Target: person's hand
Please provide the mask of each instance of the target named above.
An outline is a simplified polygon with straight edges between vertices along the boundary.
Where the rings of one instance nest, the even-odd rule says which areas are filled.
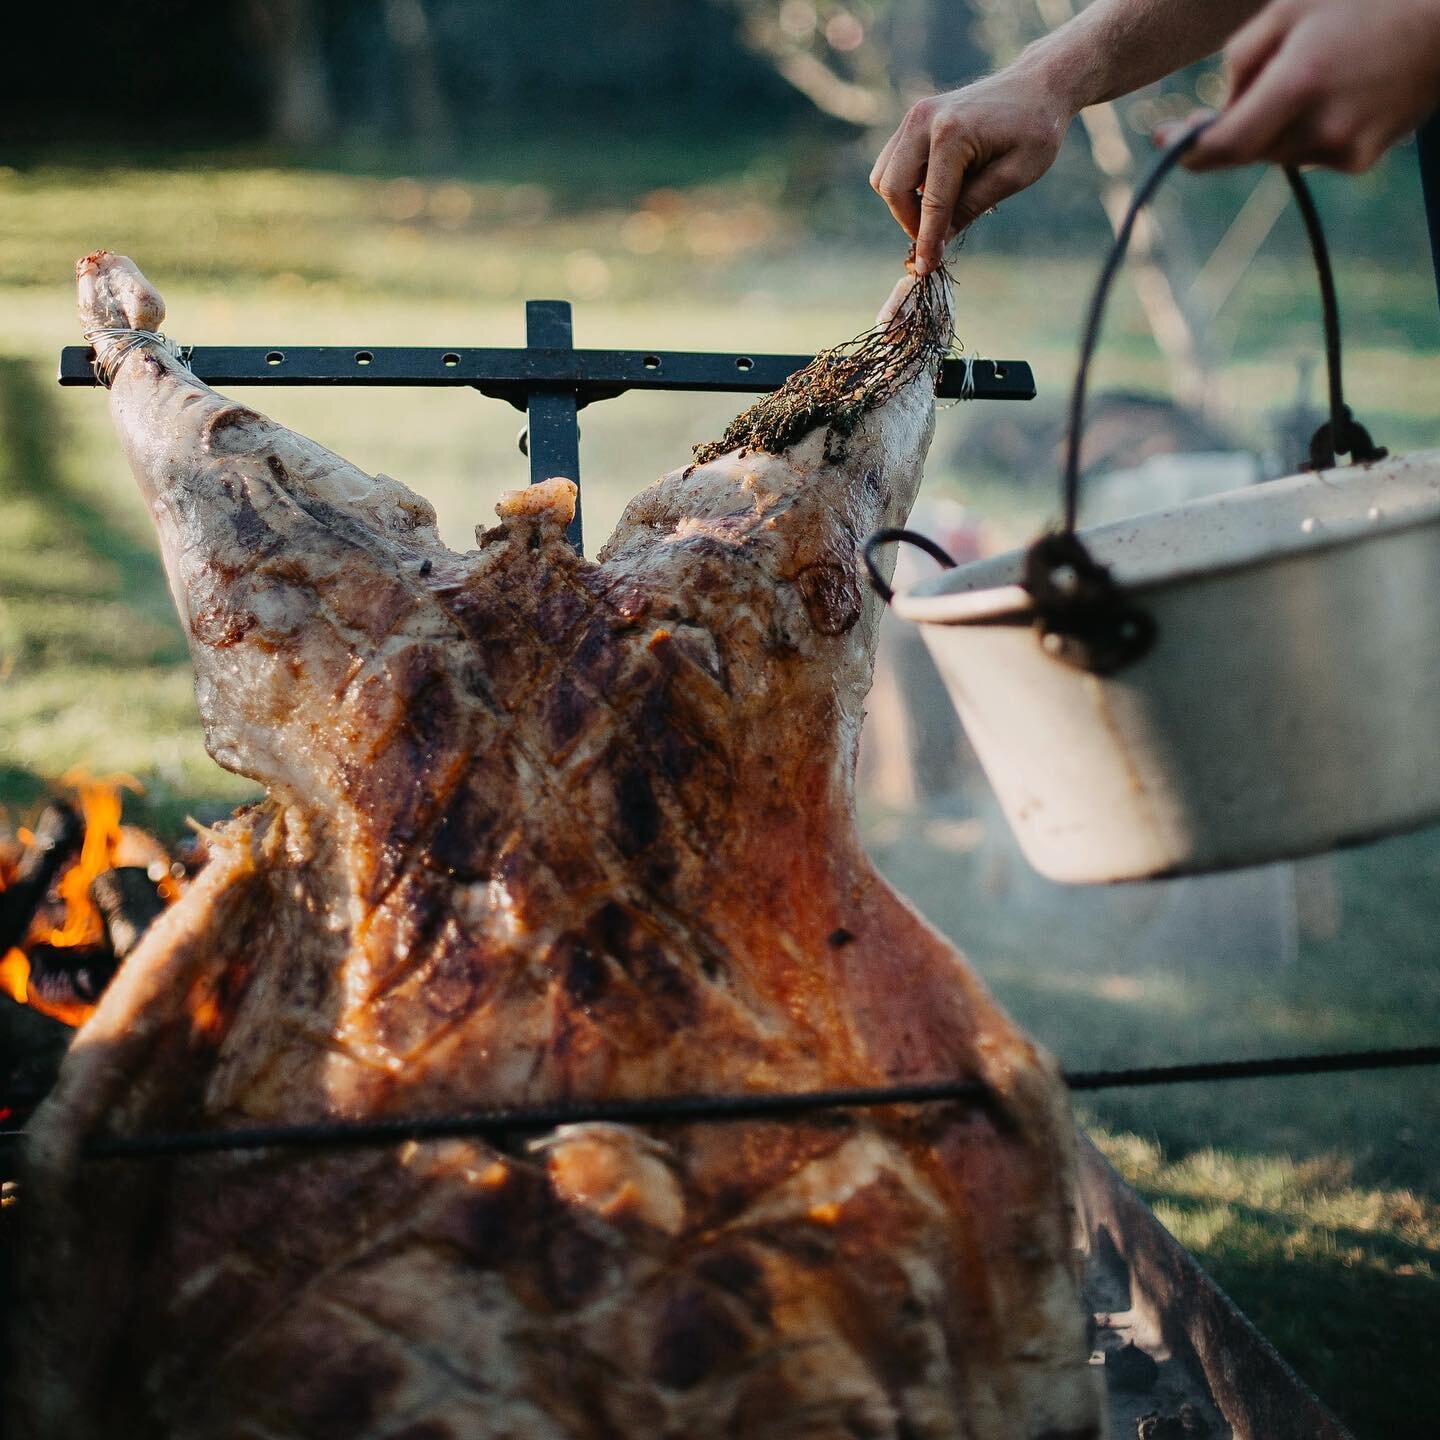
[[[869,181],[915,244],[915,272],[922,275],[939,266],[946,241],[1002,200],[1036,182],[1053,162],[1075,111],[1040,78],[1013,68],[955,91],[917,101],[883,149],[872,170]]]
[[[1204,132],[1183,161],[1190,169],[1203,170],[1265,161],[1295,165],[1315,164],[1355,173],[1370,168],[1393,143],[1411,131],[1440,106],[1440,0],[1274,0],[1234,36],[1224,52],[1230,94],[1220,118]],[[1175,132],[1168,126],[1157,138],[1162,143]]]

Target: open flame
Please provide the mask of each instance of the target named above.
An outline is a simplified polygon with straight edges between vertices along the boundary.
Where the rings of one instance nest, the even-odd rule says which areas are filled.
[[[56,926],[36,917],[22,947],[9,949],[0,960],[0,992],[70,1025],[79,1027],[94,1011],[95,1005],[48,999],[30,986],[31,962],[25,947],[41,942],[57,949],[94,947],[106,943],[104,920],[90,893],[92,883],[114,865],[121,834],[122,792],[143,793],[143,787],[130,775],[118,774],[97,778],[77,769],[62,776],[62,783],[71,789],[85,825],[80,855],[59,876],[55,889],[64,908],[61,922]],[[166,875],[157,887],[168,904],[178,897],[178,888],[172,876]],[[0,874],[0,890],[13,880],[13,874]],[[22,829],[21,840],[33,839]]]
[[[33,992],[29,984],[31,968],[30,959],[23,950],[12,947],[0,961],[0,990],[16,1000],[73,1027],[84,1025],[96,1008],[93,1004],[49,1000],[38,992]]]
[[[22,950],[12,947],[0,960],[0,991],[19,1003],[28,1004],[28,983],[30,971],[30,961]]]
[[[121,787],[137,794],[144,792],[139,782],[129,775],[115,775],[95,780],[82,772],[72,771],[61,779],[74,789],[77,803],[84,820],[84,838],[79,858],[62,874],[57,887],[65,908],[63,924],[44,937],[50,945],[60,949],[99,944],[104,938],[103,919],[90,894],[91,883],[114,865],[122,811]]]

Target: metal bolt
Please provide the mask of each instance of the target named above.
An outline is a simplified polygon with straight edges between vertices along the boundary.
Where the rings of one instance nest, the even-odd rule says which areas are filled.
[[[522,456],[528,457],[529,453],[528,446],[528,426],[522,426],[517,434],[517,446]],[[583,436],[583,431],[577,427],[577,437]]]

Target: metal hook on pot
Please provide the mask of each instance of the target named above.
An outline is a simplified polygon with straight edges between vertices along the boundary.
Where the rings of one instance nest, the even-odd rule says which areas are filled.
[[[957,563],[941,546],[923,534],[903,528],[886,528],[873,533],[863,544],[862,555],[872,588],[886,605],[893,599],[893,590],[880,572],[874,553],[882,545],[892,543],[908,543],[922,550],[938,562],[943,568],[954,569]]]
[[[1043,648],[1054,658],[1094,674],[1106,675],[1116,672],[1151,649],[1158,629],[1150,614],[1128,600],[1111,575],[1072,531],[1043,535],[1027,551],[1021,583],[1034,602]]]

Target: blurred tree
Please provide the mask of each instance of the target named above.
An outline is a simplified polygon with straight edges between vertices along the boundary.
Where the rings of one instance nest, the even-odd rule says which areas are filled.
[[[292,148],[311,148],[331,139],[336,127],[327,61],[322,42],[320,19],[314,0],[249,0],[250,29],[262,49],[269,73],[269,137],[277,143]]]
[[[386,35],[397,57],[412,134],[422,145],[431,160],[445,159],[456,150],[456,135],[449,104],[443,89],[432,29],[422,0],[385,0]]]
[[[732,172],[763,154],[789,205],[815,227],[857,243],[894,244],[896,231],[863,182],[873,150],[917,93],[955,86],[1008,59],[1041,29],[1038,9],[1012,0],[411,0],[128,0],[122,5],[85,1],[71,6],[13,4],[12,48],[23,55],[0,87],[0,164],[18,166],[58,158],[109,160],[144,153],[184,154],[275,141],[286,159],[381,168],[519,174],[539,156],[561,196],[593,197]],[[1399,156],[1370,176],[1315,178],[1328,224],[1347,250],[1396,264],[1428,262],[1412,160]],[[986,224],[987,242],[1014,254],[1095,251],[1109,228],[1093,199],[1094,169],[1083,145],[1067,145],[1053,177],[1031,202],[1008,206]],[[1167,246],[1194,272],[1234,218],[1254,182],[1241,175],[1210,177],[1166,235]],[[1195,68],[1116,106],[1120,130],[1134,145],[1158,119],[1214,100],[1223,83],[1212,65]],[[1280,208],[1273,193],[1253,204],[1194,294],[1198,314],[1212,313],[1224,303]],[[603,135],[613,149],[601,163],[569,164]],[[1170,212],[1184,182],[1163,198]]]
[[[944,83],[937,77],[944,72],[943,57],[936,52],[947,32],[967,31],[968,26],[955,26],[951,15],[945,25],[938,24],[937,0],[893,0],[888,7],[885,29],[893,81],[906,104],[941,87]]]
[[[776,72],[822,112],[857,126],[874,127],[892,124],[904,108],[900,89],[895,85],[892,49],[882,41],[876,21],[881,13],[892,20],[896,11],[905,14],[900,29],[912,43],[905,48],[912,59],[922,47],[913,44],[916,16],[929,9],[929,0],[851,0],[717,0],[737,18],[743,43],[773,66]]]
[[[1177,259],[1165,243],[1163,230],[1151,206],[1138,217],[1132,233],[1127,262],[1128,270],[1156,344],[1167,361],[1173,392],[1182,402],[1206,413],[1215,406],[1217,369],[1205,329],[1193,320],[1184,298],[1190,293],[1189,278],[1181,279]],[[1117,235],[1133,197],[1136,169],[1119,105],[1105,101],[1080,112],[1094,166],[1101,176],[1100,199],[1113,230]],[[1010,6],[1005,29],[993,22],[989,32],[1007,59],[1034,35]],[[1057,29],[1075,16],[1074,0],[1034,0],[1043,31]],[[998,20],[992,7],[989,18]]]
[[[773,66],[781,77],[825,113],[863,128],[893,126],[914,99],[975,74],[988,60],[973,40],[970,6],[956,6],[952,0],[714,0],[717,5],[735,16],[743,43]]]

